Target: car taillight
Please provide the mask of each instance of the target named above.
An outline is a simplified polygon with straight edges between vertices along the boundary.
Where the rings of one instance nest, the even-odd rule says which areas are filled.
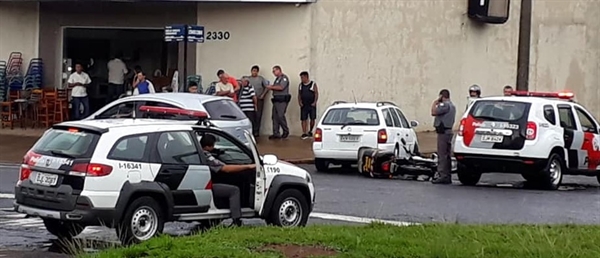
[[[317,128],[314,135],[314,142],[322,142],[322,129],[318,128]]]
[[[71,170],[72,172],[84,174],[87,176],[94,177],[100,177],[109,175],[112,171],[112,166],[102,164],[94,163],[77,163],[79,164],[74,164]]]
[[[387,143],[388,136],[386,130],[384,129],[380,129],[377,134],[378,136],[378,144]]]
[[[466,119],[462,118],[464,119],[461,119],[459,129],[458,135],[461,136],[463,136],[464,128],[465,122],[466,124]]]
[[[390,164],[389,162],[385,162],[381,164],[381,167],[382,171],[387,172],[391,171],[390,170]]]
[[[22,164],[20,168],[20,175],[19,180],[22,181],[23,181],[29,178],[31,174],[31,169],[29,165],[23,164]]]
[[[534,122],[529,122],[527,123],[526,132],[526,140],[532,140],[536,139],[537,133],[537,124]]]

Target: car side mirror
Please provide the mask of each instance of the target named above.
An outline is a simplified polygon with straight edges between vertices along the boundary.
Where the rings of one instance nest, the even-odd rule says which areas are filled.
[[[278,160],[278,157],[275,155],[269,154],[265,154],[263,158],[263,163],[266,165],[273,165],[277,164]]]
[[[415,127],[419,126],[419,122],[415,120],[414,120],[410,121],[410,123],[411,127]]]
[[[404,146],[405,145],[407,144],[404,138],[401,138],[401,142]]]

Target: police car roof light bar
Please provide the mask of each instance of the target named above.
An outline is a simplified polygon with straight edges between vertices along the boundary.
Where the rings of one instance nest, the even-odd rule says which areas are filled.
[[[566,99],[570,99],[574,98],[574,93],[570,92],[539,92],[519,91],[513,91],[512,90],[511,95],[516,96],[525,96],[540,97],[553,98]]]
[[[155,113],[163,114],[178,115],[182,115],[194,117],[201,119],[205,119],[208,118],[208,114],[206,112],[200,111],[189,110],[177,108],[167,107],[143,106],[142,106],[138,109],[142,112]]]

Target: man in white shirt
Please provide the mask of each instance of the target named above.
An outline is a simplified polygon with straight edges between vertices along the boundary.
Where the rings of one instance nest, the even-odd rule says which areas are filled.
[[[234,98],[235,94],[235,87],[229,81],[229,77],[225,74],[223,70],[219,70],[217,73],[218,78],[219,77],[220,81],[216,84],[215,88],[217,97],[218,96],[226,96]]]
[[[124,93],[124,78],[128,71],[126,65],[120,58],[122,54],[118,54],[115,58],[109,61],[107,65],[108,71],[108,84],[109,82],[108,91],[108,96],[107,103],[116,100],[120,95]]]
[[[71,97],[72,95],[72,101],[71,101],[73,113],[73,119],[78,120],[87,117],[89,114],[89,100],[87,94],[87,88],[91,82],[89,75],[83,71],[83,67],[79,62],[75,66],[76,71],[69,76],[68,80],[68,84],[69,88],[72,88]],[[81,111],[81,107],[83,107],[83,114]]]

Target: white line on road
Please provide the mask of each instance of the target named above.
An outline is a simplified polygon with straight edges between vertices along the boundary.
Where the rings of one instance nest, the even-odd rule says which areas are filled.
[[[379,220],[379,219],[359,217],[334,214],[311,212],[310,217],[328,220],[344,221],[348,222],[359,223],[381,223],[399,226],[403,226],[420,225],[419,223],[405,222],[401,221],[383,220]]]
[[[5,221],[0,221],[0,225],[16,226],[20,226],[28,224],[37,223],[41,221],[41,219],[37,218],[30,218],[26,219],[13,220]]]
[[[15,197],[15,195],[13,194],[4,193],[0,193],[0,199],[14,199]]]

